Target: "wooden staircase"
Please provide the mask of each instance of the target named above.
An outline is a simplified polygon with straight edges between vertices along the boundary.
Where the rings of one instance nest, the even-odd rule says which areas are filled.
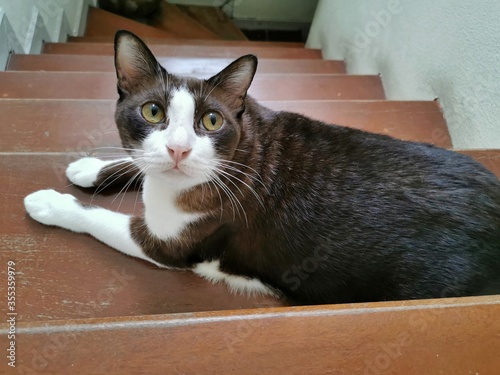
[[[46,43],[42,55],[12,55],[6,72],[0,73],[0,156],[4,214],[0,217],[2,273],[1,295],[7,295],[6,269],[9,259],[16,263],[16,368],[21,374],[418,374],[497,374],[500,367],[500,296],[304,307],[288,306],[273,298],[251,298],[230,294],[223,285],[212,285],[189,272],[167,271],[115,252],[92,238],[45,226],[30,220],[24,210],[23,197],[36,190],[50,188],[73,195],[86,202],[128,213],[141,212],[136,190],[118,196],[113,190],[98,194],[70,185],[64,174],[67,164],[89,151],[101,156],[99,148],[120,145],[113,117],[117,96],[111,42],[116,29],[128,29],[144,38],[169,72],[209,77],[241,54],[254,53],[260,57],[258,73],[249,92],[269,107],[299,112],[320,120],[410,140],[429,142],[445,148],[453,147],[438,101],[386,101],[380,76],[347,76],[343,62],[321,60],[321,51],[306,49],[300,44],[226,40],[174,6],[183,15],[157,21],[154,28],[96,9],[90,9],[86,36],[60,44]],[[500,177],[500,152],[496,150],[462,151],[481,161]],[[2,350],[8,349],[6,311],[1,336]],[[5,356],[0,365],[0,373],[16,373],[7,367]],[[3,312],[8,304],[2,301]]]

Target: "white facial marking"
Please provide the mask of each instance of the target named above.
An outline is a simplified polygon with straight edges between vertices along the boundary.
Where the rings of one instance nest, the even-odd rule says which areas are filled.
[[[166,146],[171,148],[180,147],[186,149],[192,149],[196,140],[196,135],[194,128],[195,101],[193,96],[186,88],[180,88],[172,93],[170,102],[167,111],[167,115],[169,122],[169,124],[166,130]]]
[[[247,278],[242,276],[231,275],[220,271],[220,262],[218,261],[205,262],[197,264],[193,271],[195,273],[214,283],[216,283],[224,281],[232,292],[253,295],[253,294],[262,295],[275,295],[272,290],[265,286],[260,280]]]
[[[200,136],[196,134],[194,121],[195,103],[193,95],[184,87],[173,91],[168,107],[166,110],[169,122],[165,130],[156,130],[150,133],[144,140],[142,146],[144,153],[136,155],[140,160],[137,164],[148,174],[160,175],[164,176],[164,184],[170,185],[170,188],[179,192],[209,180],[215,172],[214,168],[218,164],[215,160],[217,156],[212,140],[209,136]],[[176,148],[184,150],[190,150],[189,155],[177,164],[169,153],[168,148]],[[181,173],[177,170],[173,173],[165,173],[177,166]]]

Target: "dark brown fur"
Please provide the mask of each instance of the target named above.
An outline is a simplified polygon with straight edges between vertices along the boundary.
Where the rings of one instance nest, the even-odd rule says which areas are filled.
[[[319,122],[297,114],[271,111],[245,95],[254,73],[248,70],[248,64],[256,64],[255,57],[245,56],[211,79],[199,80],[170,75],[160,67],[147,47],[139,39],[133,39],[137,45],[136,77],[126,75],[117,60],[120,99],[117,106],[116,118],[124,148],[138,147],[149,132],[165,129],[169,122],[152,128],[137,116],[137,107],[152,99],[168,107],[170,89],[185,86],[196,97],[195,125],[209,108],[223,113],[227,125],[210,136],[216,146],[218,157],[241,164],[241,172],[226,167],[224,172],[232,176],[231,181],[219,174],[244,208],[245,214],[234,207],[234,203],[207,182],[179,195],[177,203],[183,211],[206,214],[201,221],[188,227],[173,241],[159,241],[150,233],[142,218],[133,218],[132,234],[147,255],[159,262],[173,267],[190,268],[200,262],[218,260],[224,272],[259,280],[297,303],[327,303],[459,296],[498,292],[500,275],[500,183],[494,175],[468,157],[421,143],[406,142],[383,136]],[[117,34],[117,49],[121,37],[136,38],[124,32]],[[237,74],[241,71],[250,77],[245,81]],[[262,200],[261,203],[246,185],[250,186]],[[204,132],[195,126],[195,132]]]

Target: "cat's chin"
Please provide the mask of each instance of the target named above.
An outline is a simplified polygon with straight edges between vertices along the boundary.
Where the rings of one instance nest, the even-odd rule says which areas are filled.
[[[203,177],[189,174],[189,173],[181,168],[176,167],[161,171],[148,171],[145,176],[155,180],[160,181],[164,184],[168,186],[177,190],[184,190],[189,189],[195,186],[206,182],[206,179]]]

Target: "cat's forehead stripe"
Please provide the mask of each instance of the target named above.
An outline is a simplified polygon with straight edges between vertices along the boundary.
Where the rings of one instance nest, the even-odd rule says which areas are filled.
[[[181,87],[173,92],[167,109],[167,114],[169,121],[169,125],[167,129],[167,135],[169,139],[168,143],[180,146],[188,146],[194,142],[195,134],[193,127],[194,116],[195,112],[195,100],[191,92],[189,92],[187,88]]]
[[[185,86],[181,86],[173,90],[170,97],[170,105],[175,104],[183,104],[181,103],[187,104],[191,104],[191,102],[194,106],[194,97],[191,91]]]
[[[176,89],[171,95],[170,101],[167,110],[167,114],[169,118],[171,125],[180,122],[192,122],[194,117],[195,109],[195,100],[191,92],[188,91],[187,88],[181,87],[183,88]]]

